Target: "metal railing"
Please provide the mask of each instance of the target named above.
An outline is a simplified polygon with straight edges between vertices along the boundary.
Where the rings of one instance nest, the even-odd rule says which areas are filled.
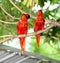
[[[29,52],[24,51],[26,52],[25,53],[22,57],[21,55],[21,51],[19,49],[8,46],[0,44],[0,63],[60,63],[60,61],[58,60],[52,59],[48,57],[41,55],[36,54]]]

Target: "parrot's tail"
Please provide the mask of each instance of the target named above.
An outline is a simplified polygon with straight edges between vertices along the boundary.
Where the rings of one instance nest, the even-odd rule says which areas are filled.
[[[21,37],[20,39],[19,37],[21,49],[22,55],[24,54],[25,46],[25,37]]]
[[[38,49],[39,46],[40,34],[37,34],[36,37],[36,46]]]

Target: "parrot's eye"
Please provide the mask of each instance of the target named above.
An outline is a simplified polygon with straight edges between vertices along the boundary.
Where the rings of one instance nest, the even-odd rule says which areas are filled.
[[[30,15],[28,13],[26,17],[29,18],[30,18]]]

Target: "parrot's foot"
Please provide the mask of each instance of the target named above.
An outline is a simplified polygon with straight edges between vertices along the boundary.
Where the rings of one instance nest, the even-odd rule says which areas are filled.
[[[24,47],[21,47],[21,56],[25,55],[24,54]]]
[[[21,56],[23,56],[25,55],[21,53]]]

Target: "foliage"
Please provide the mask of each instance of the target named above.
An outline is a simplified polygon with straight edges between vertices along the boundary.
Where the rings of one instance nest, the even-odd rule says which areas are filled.
[[[51,58],[55,59],[60,60],[60,44],[59,46],[60,42],[60,41],[57,41],[57,39],[54,43],[50,40],[49,44],[47,41],[46,43],[46,37],[42,36],[41,37],[40,41],[39,48],[36,48],[36,46],[35,37],[33,37],[35,36],[31,37],[31,43],[29,43],[30,45],[29,51],[39,54],[50,57]],[[43,40],[43,38],[44,38],[44,39]]]

